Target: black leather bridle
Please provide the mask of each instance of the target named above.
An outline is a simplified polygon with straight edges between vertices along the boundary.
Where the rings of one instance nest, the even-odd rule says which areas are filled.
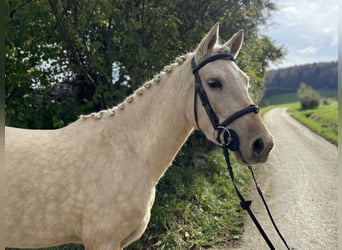
[[[200,130],[197,111],[197,99],[199,97],[211,123],[214,130],[214,134],[216,133],[216,137],[214,136],[217,145],[218,145],[223,149],[223,153],[225,158],[229,174],[237,195],[239,197],[241,206],[249,215],[267,244],[271,250],[274,250],[275,248],[250,208],[252,201],[244,198],[236,185],[232,166],[230,160],[228,149],[235,151],[239,150],[239,138],[236,132],[233,129],[226,127],[237,119],[249,113],[259,113],[259,108],[257,105],[253,104],[234,113],[220,123],[219,119],[212,107],[202,83],[199,73],[200,69],[207,64],[216,60],[223,60],[236,61],[233,55],[226,53],[213,55],[196,65],[195,58],[193,57],[191,62],[192,70],[195,78],[194,109],[195,122],[198,130]],[[262,200],[273,226],[287,249],[290,250],[290,248],[276,225],[270,211],[262,192],[257,183],[255,177],[252,166],[247,166],[250,170],[258,192]],[[223,132],[223,141],[220,139]]]
[[[253,104],[241,110],[234,113],[220,123],[219,119],[212,107],[202,83],[199,73],[200,69],[207,64],[216,60],[226,60],[235,61],[234,57],[233,55],[226,53],[214,55],[204,60],[200,63],[196,65],[195,59],[193,56],[191,63],[192,69],[195,79],[194,107],[194,113],[196,125],[197,129],[201,130],[200,129],[198,121],[197,106],[197,102],[198,96],[209,118],[213,128],[216,133],[216,137],[215,139],[218,145],[222,144],[221,138],[221,134],[225,131],[224,136],[228,136],[229,145],[227,145],[230,150],[235,151],[239,150],[239,139],[236,133],[233,129],[226,127],[231,123],[237,119],[251,112],[255,113],[259,113],[259,107]]]

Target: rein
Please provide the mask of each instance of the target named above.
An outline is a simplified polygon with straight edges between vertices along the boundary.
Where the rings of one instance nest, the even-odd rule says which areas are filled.
[[[230,161],[229,150],[236,151],[239,149],[239,138],[236,132],[233,129],[226,127],[231,123],[237,119],[249,113],[259,113],[259,108],[257,105],[253,104],[234,113],[228,117],[222,122],[220,123],[218,118],[211,105],[202,83],[199,73],[200,69],[207,64],[216,60],[222,60],[235,61],[234,56],[227,53],[217,54],[206,59],[197,65],[193,56],[191,63],[192,69],[195,79],[194,108],[194,115],[197,129],[200,130],[197,111],[197,98],[198,96],[208,116],[214,130],[214,137],[217,145],[221,147],[226,161],[228,171],[233,185],[237,195],[240,200],[240,205],[249,215],[265,241],[271,250],[274,250],[275,248],[250,208],[252,201],[244,198],[236,185],[232,166]],[[271,214],[265,199],[255,177],[252,167],[248,166],[250,170],[259,195],[261,198],[274,228],[288,250],[290,249],[287,243],[277,227]],[[223,141],[222,143],[221,136],[223,133]],[[215,137],[216,132],[216,139]]]

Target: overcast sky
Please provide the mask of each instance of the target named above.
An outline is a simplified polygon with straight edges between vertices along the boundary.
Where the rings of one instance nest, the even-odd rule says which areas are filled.
[[[279,46],[283,45],[287,50],[287,55],[280,64],[271,66],[271,68],[280,68],[308,63],[319,62],[323,62],[337,60],[338,56],[338,6],[338,0],[274,0],[277,6],[278,10],[274,12],[270,21],[270,25],[262,32],[267,35]]]

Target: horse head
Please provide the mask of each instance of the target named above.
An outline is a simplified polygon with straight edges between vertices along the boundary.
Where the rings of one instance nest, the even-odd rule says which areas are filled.
[[[192,62],[192,70],[195,77],[194,120],[194,126],[201,130],[210,141],[222,143],[224,141],[223,137],[228,134],[233,151],[235,151],[238,160],[242,163],[248,164],[265,162],[274,144],[272,135],[270,134],[258,113],[258,107],[254,105],[248,93],[249,79],[247,75],[239,68],[235,62],[243,43],[244,32],[240,31],[235,34],[226,42],[221,45],[218,43],[219,35],[219,26],[217,23],[202,40],[193,55]]]

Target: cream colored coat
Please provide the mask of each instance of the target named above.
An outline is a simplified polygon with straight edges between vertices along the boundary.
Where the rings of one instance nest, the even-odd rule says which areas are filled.
[[[86,249],[96,249],[100,250],[121,249],[141,236],[147,225],[155,195],[155,186],[195,126],[193,109],[194,77],[191,71],[190,59],[195,56],[197,62],[214,53],[219,53],[220,48],[217,44],[219,25],[215,25],[203,40],[196,51],[179,58],[151,81],[146,83],[118,107],[85,116],[59,130],[29,130],[6,127],[5,170],[6,185],[5,194],[5,239],[6,246],[31,248],[44,247],[69,243],[83,243]],[[226,86],[220,91],[207,89],[209,98],[220,119],[252,103],[247,94],[248,78],[234,63],[220,60],[207,65],[200,72],[203,82],[210,77],[219,77]],[[273,143],[259,116],[251,114],[235,122],[235,130],[240,134],[241,146],[237,156],[244,162],[256,162],[265,161]],[[239,32],[223,46],[236,56],[242,44],[243,33]],[[199,123],[204,133],[211,139],[213,131],[205,112],[198,104]],[[251,143],[258,138],[263,138],[267,147],[262,155],[252,154]]]

